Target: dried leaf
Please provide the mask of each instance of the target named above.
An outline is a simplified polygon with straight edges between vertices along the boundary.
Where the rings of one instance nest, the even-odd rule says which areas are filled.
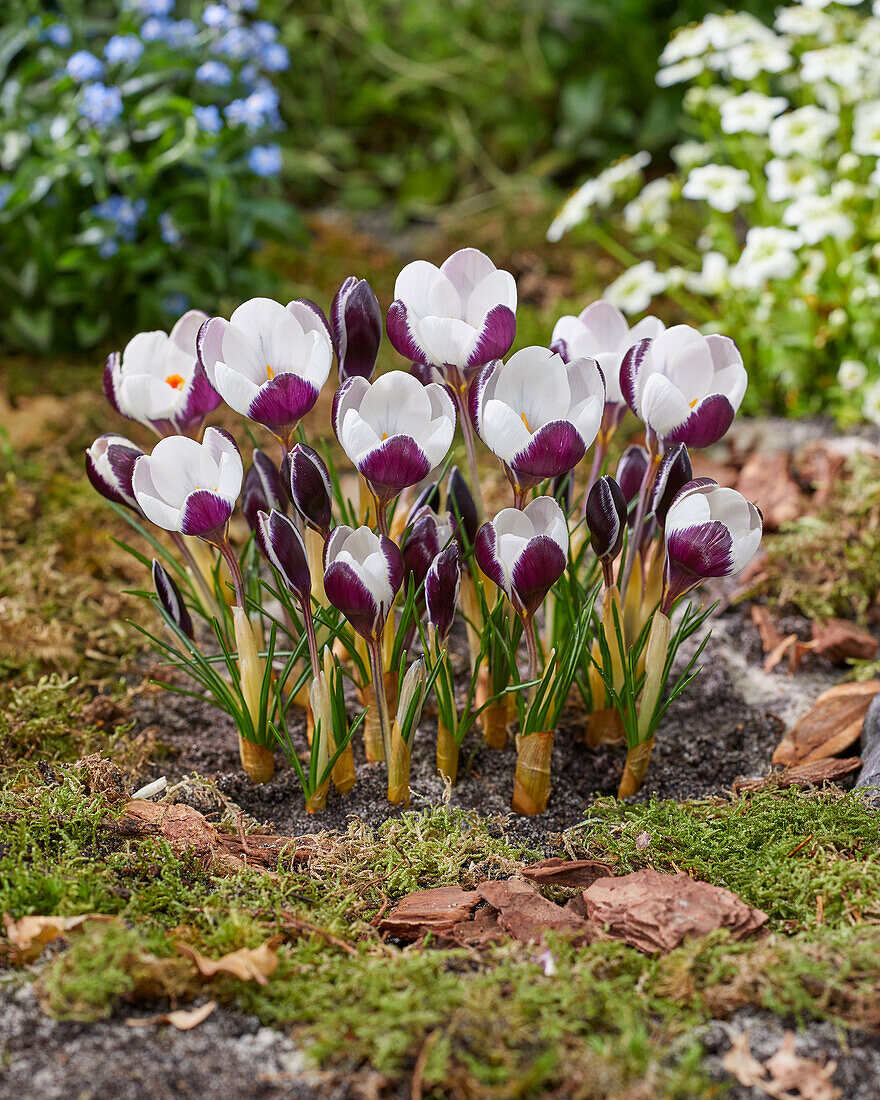
[[[202,977],[211,978],[221,973],[229,974],[243,981],[255,981],[260,985],[266,985],[269,978],[277,968],[279,961],[276,949],[284,937],[276,936],[256,948],[242,948],[227,954],[216,960],[209,959],[194,948],[181,942],[176,945],[179,953],[191,958]]]
[[[477,886],[477,892],[494,909],[498,911],[498,923],[516,939],[526,943],[541,943],[546,932],[551,931],[573,936],[580,942],[592,942],[601,936],[600,930],[573,912],[544,898],[532,884],[516,879],[487,881]]]
[[[777,747],[772,759],[774,764],[791,765],[833,756],[845,750],[860,737],[863,720],[872,700],[880,689],[880,681],[873,680],[860,683],[849,683],[837,685],[821,694],[807,713],[802,716]]]
[[[814,623],[812,629],[813,639],[809,646],[812,652],[833,662],[842,664],[851,659],[870,660],[875,657],[878,647],[878,642],[872,635],[847,621],[833,618],[823,625]]]
[[[468,919],[481,899],[475,891],[464,891],[460,886],[448,886],[414,892],[405,896],[390,913],[379,924],[379,931],[402,939],[415,940],[429,932],[440,935],[451,933],[455,925]]]
[[[610,876],[612,872],[609,866],[596,860],[567,860],[557,857],[552,857],[523,868],[521,873],[529,881],[538,886],[548,885],[586,888],[599,878]]]
[[[836,1061],[830,1061],[824,1066],[813,1060],[797,1055],[794,1049],[794,1033],[787,1031],[777,1052],[765,1064],[765,1069],[771,1077],[767,1085],[760,1085],[770,1095],[782,1099],[783,1094],[795,1092],[803,1100],[835,1100],[842,1095],[842,1091],[833,1085],[831,1079],[836,1069]]]
[[[752,792],[768,788],[780,788],[799,787],[803,789],[829,782],[835,783],[859,770],[864,762],[858,757],[846,757],[844,758],[828,758],[804,762],[787,768],[780,772],[772,771],[767,776],[750,778],[740,777],[733,783],[735,793]]]
[[[125,1025],[133,1027],[156,1025],[170,1025],[181,1031],[192,1030],[210,1016],[217,1006],[217,1002],[209,1001],[196,1008],[188,1010],[176,1010],[144,1018],[126,1018]]]
[[[8,914],[4,914],[3,919],[7,938],[16,950],[16,960],[20,962],[31,961],[39,955],[47,944],[81,927],[87,922],[111,922],[116,918],[103,914],[88,914],[70,917],[26,915],[16,922]]]
[[[590,920],[603,927],[612,938],[621,939],[645,953],[667,952],[678,946],[689,936],[701,936],[722,927],[730,929],[734,939],[741,939],[752,934],[769,919],[766,914],[749,906],[731,891],[689,878],[686,874],[665,875],[649,868],[620,877],[599,879],[583,893],[583,900]]]
[[[739,1083],[749,1088],[759,1085],[765,1080],[765,1070],[763,1065],[751,1054],[748,1035],[743,1033],[731,1036],[731,1048],[723,1055],[722,1064],[724,1069],[734,1076]]]
[[[758,451],[747,460],[740,473],[737,485],[738,490],[746,499],[754,502],[762,511],[765,530],[776,530],[783,524],[799,517],[806,511],[806,502],[799,486],[791,474],[791,456],[785,451]]]
[[[751,616],[753,624],[757,627],[760,633],[763,650],[765,654],[772,652],[782,642],[784,637],[774,623],[769,611],[766,607],[756,604],[751,606]]]

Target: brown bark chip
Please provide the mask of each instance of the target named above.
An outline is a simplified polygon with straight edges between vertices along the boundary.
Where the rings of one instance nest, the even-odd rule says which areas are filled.
[[[760,451],[751,456],[742,468],[737,485],[738,491],[748,500],[752,501],[762,510],[765,530],[776,530],[783,524],[799,517],[806,509],[806,503],[800,488],[791,475],[791,455],[781,451]]]
[[[559,857],[552,857],[522,868],[521,874],[530,882],[538,886],[553,886],[586,888],[599,878],[611,875],[611,870],[606,864],[593,860],[565,860]]]
[[[391,912],[379,924],[379,931],[402,939],[415,940],[429,932],[438,935],[450,935],[456,925],[468,920],[481,899],[476,891],[465,891],[459,886],[447,886],[439,888],[417,891],[405,896]]]
[[[497,911],[499,924],[516,939],[525,943],[540,943],[548,930],[572,936],[581,942],[593,942],[598,936],[598,930],[593,928],[591,923],[571,911],[544,898],[532,884],[516,879],[486,881],[477,887],[477,893]]]
[[[582,895],[589,918],[606,928],[608,935],[622,940],[646,954],[671,951],[690,936],[701,936],[722,927],[730,929],[735,939],[741,939],[753,933],[769,919],[766,914],[749,906],[731,891],[692,879],[684,873],[667,875],[646,869],[623,876],[598,880]]]
[[[822,693],[781,742],[771,758],[774,764],[786,766],[833,756],[845,750],[859,739],[864,718],[873,699],[880,689],[880,680],[840,684]]]

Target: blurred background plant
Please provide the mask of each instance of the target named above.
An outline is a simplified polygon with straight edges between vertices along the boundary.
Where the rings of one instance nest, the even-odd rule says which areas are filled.
[[[749,366],[750,382],[745,411],[799,416],[831,411],[845,424],[866,418],[880,424],[880,170],[880,7],[806,4],[779,7],[773,29],[741,12],[712,17],[676,33],[661,54],[657,83],[668,87],[691,84],[684,97],[686,139],[671,151],[679,171],[645,181],[646,153],[630,157],[585,182],[563,205],[547,236],[554,241],[576,226],[578,240],[593,239],[628,268],[605,295],[630,314],[645,310],[654,296],[663,293],[679,302],[687,316],[735,337]]]
[[[0,331],[8,345],[42,348],[96,345],[113,329],[164,326],[194,300],[213,309],[273,284],[269,272],[255,271],[248,257],[265,234],[293,240],[302,230],[295,208],[280,197],[282,123],[272,77],[290,63],[273,25],[260,19],[256,0],[221,5],[163,0],[130,0],[125,5],[58,0],[52,9],[29,0],[10,13],[0,34],[0,275],[4,289]]]

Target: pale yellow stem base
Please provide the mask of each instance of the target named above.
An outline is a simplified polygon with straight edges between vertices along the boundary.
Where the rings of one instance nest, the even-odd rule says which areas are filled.
[[[622,720],[619,712],[614,708],[601,708],[588,715],[586,725],[586,742],[592,748],[607,744],[611,745],[625,743],[626,738]]]
[[[515,812],[529,817],[545,812],[549,799],[550,789],[552,749],[555,735],[554,731],[538,731],[528,735],[519,737],[512,806]]]
[[[371,683],[362,687],[359,692],[360,705],[368,708],[362,725],[366,758],[368,763],[377,763],[385,760],[385,753],[377,704],[373,685]],[[384,675],[385,689],[390,714],[396,713],[398,697],[398,675],[387,671]]]
[[[391,758],[388,762],[388,780],[387,797],[389,802],[395,805],[401,805],[408,806],[410,801],[410,770],[411,756],[409,748],[403,739],[396,719],[391,731],[392,749]]]
[[[265,783],[273,778],[275,767],[274,755],[271,749],[247,740],[239,734],[239,747],[241,764],[249,779],[255,784]]]
[[[628,751],[623,773],[618,792],[618,798],[625,798],[637,793],[642,785],[653,747],[654,738],[652,737]]]
[[[488,706],[482,712],[479,719],[486,744],[491,748],[501,750],[506,748],[508,737],[508,726],[512,718],[511,710],[512,696],[505,696]],[[480,708],[493,694],[491,680],[488,668],[482,667],[479,672],[474,696],[476,708]]]
[[[456,784],[459,761],[459,746],[442,722],[438,718],[436,761],[438,774],[449,780],[451,786]]]

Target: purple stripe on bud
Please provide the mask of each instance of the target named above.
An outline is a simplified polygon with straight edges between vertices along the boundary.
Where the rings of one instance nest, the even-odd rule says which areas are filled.
[[[273,510],[286,511],[286,504],[283,498],[280,476],[277,468],[265,453],[258,449],[253,453],[253,462],[244,479],[241,500],[243,513],[250,529],[254,531],[257,513],[261,511],[268,512]]]
[[[513,343],[516,332],[516,320],[514,312],[507,306],[499,304],[489,310],[479,330],[480,334],[477,343],[468,357],[465,367],[466,374],[470,376],[475,370],[491,360],[499,359],[506,355]]]
[[[102,387],[106,398],[113,409],[122,415],[119,405],[115,385],[115,377],[119,367],[121,356],[121,352],[113,352],[107,358],[103,372],[102,381]]]
[[[463,475],[456,465],[451,469],[447,484],[447,508],[456,521],[456,537],[471,547],[474,543],[479,525],[479,514],[473,495]]]
[[[666,587],[669,594],[669,605],[705,578],[727,576],[733,569],[733,541],[729,529],[721,522],[716,520],[671,532],[667,538]]]
[[[440,538],[436,521],[433,515],[427,514],[418,518],[412,526],[401,547],[404,569],[404,578],[408,579],[411,574],[418,590],[425,580],[430,564],[441,551]]]
[[[314,405],[318,398],[320,391],[310,382],[294,373],[281,373],[262,385],[259,392],[252,402],[247,412],[249,418],[263,425],[273,432],[290,431]]]
[[[175,626],[191,640],[195,639],[192,621],[178,586],[158,560],[154,558],[152,562],[152,575],[155,589],[160,605]]]
[[[551,494],[559,503],[566,515],[571,511],[574,485],[574,480],[572,470],[558,476],[553,481],[551,489]]]
[[[302,602],[308,602],[311,590],[311,580],[305,545],[292,520],[279,511],[274,510],[269,514],[262,510],[257,514],[255,528],[256,540],[262,552],[279,575],[286,588]]]
[[[132,487],[134,464],[145,452],[124,437],[109,433],[98,437],[86,451],[86,473],[91,484],[101,495],[115,503],[126,506],[141,515]]]
[[[642,363],[653,341],[650,337],[641,340],[630,348],[623,357],[620,370],[620,384],[622,394],[630,409],[639,416],[636,406],[636,392],[638,375]]]
[[[659,467],[654,487],[652,508],[658,525],[663,531],[668,511],[673,501],[678,494],[693,478],[692,466],[685,443],[679,443],[666,452]]]
[[[346,279],[335,295],[332,306],[330,321],[332,340],[337,357],[339,378],[341,382],[357,374],[370,380],[374,371],[382,334],[382,320],[380,306],[368,282],[352,276]]]
[[[459,593],[461,577],[461,554],[458,544],[454,542],[435,557],[428,570],[425,582],[425,595],[429,622],[435,629],[441,641],[447,637],[451,629]]]
[[[533,616],[551,588],[566,570],[567,558],[559,544],[546,535],[538,535],[530,540],[517,559],[512,572],[513,603],[526,618]]]
[[[403,357],[419,363],[427,363],[425,352],[417,342],[410,328],[408,311],[404,302],[398,299],[393,302],[389,308],[386,318],[386,332],[392,345]]]
[[[681,442],[698,449],[710,446],[722,438],[729,428],[735,416],[735,410],[726,396],[714,394],[699,402],[686,421],[663,436],[667,445],[672,443]]]
[[[649,453],[645,447],[638,445],[630,445],[623,453],[619,461],[616,473],[616,480],[628,504],[634,502],[638,497],[640,489],[650,463]]]
[[[586,505],[586,520],[590,535],[592,549],[601,562],[610,564],[619,554],[622,547],[627,515],[627,504],[624,494],[615,480],[606,474],[596,481],[589,492]]]
[[[423,509],[427,508],[431,512],[438,513],[441,508],[441,494],[439,482],[434,481],[428,484],[419,494],[408,513],[406,521],[407,526],[411,525],[419,516]]]
[[[479,529],[474,541],[474,550],[476,561],[483,573],[503,590],[510,598],[511,594],[506,583],[503,566],[497,555],[497,535],[494,525],[490,522],[486,522]]]
[[[196,490],[187,496],[181,515],[180,530],[182,534],[207,538],[211,536],[219,536],[228,523],[234,505],[212,490]]]
[[[572,470],[581,460],[586,452],[585,441],[570,421],[558,420],[547,424],[534,434],[529,445],[515,455],[508,464],[522,488],[534,485],[547,478],[552,478]]]
[[[327,538],[332,520],[332,483],[326,466],[318,453],[313,448],[298,442],[286,455],[282,465],[282,483],[296,509],[312,527]]]
[[[359,471],[372,486],[387,490],[399,491],[409,486],[416,484],[429,474],[431,467],[431,462],[413,438],[406,436],[395,436],[386,440],[373,450],[368,453],[358,465]]]

